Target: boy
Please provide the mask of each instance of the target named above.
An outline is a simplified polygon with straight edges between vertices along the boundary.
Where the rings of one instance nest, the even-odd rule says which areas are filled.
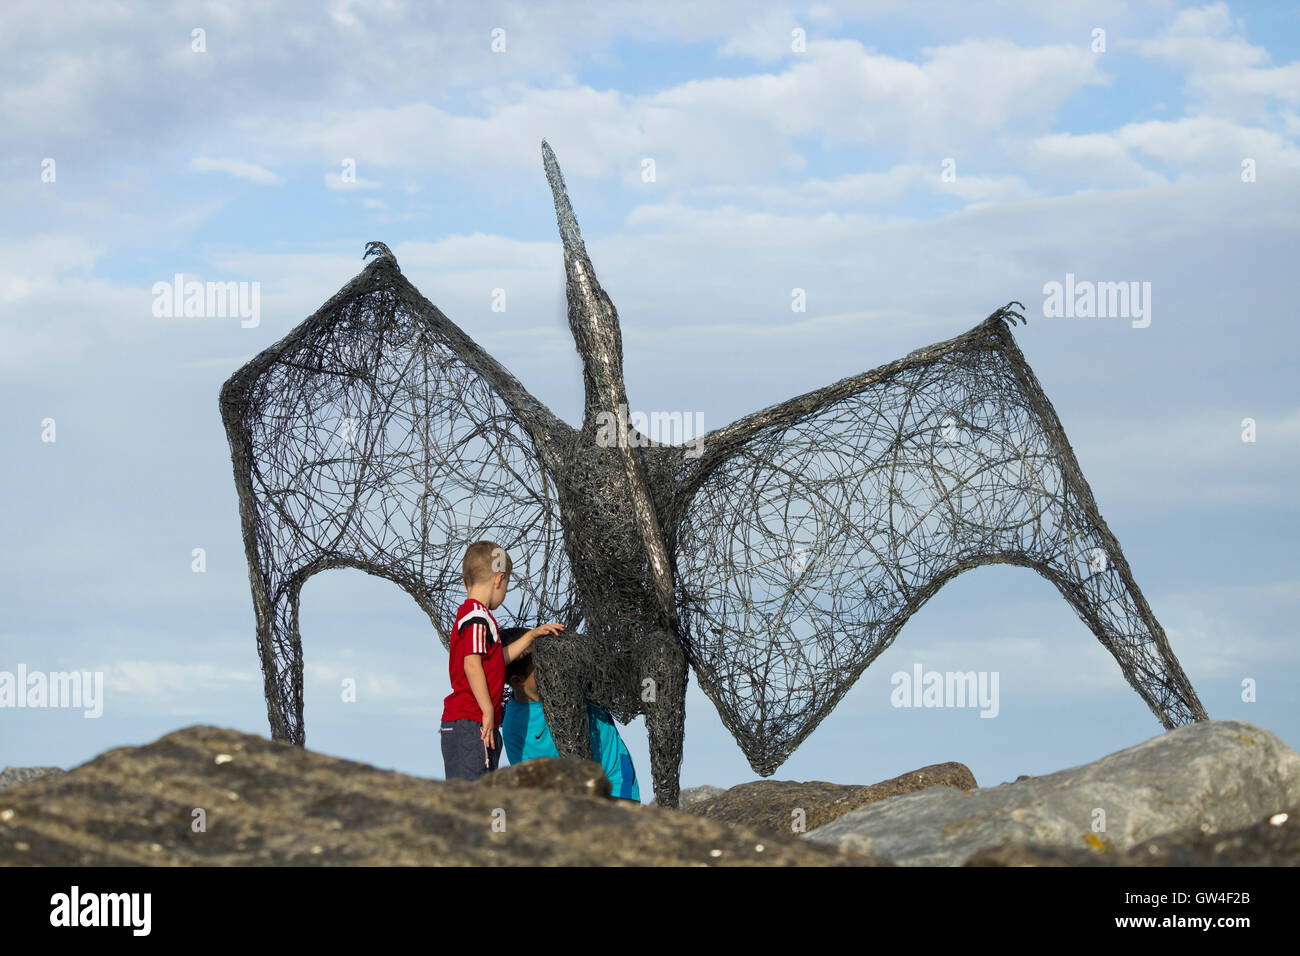
[[[505,708],[505,716],[502,728],[505,748],[511,764],[534,758],[559,756],[545,719],[537,688],[531,655],[524,659],[515,654],[506,666],[505,673],[512,690],[512,696]],[[639,802],[640,795],[631,758],[609,714],[588,702],[589,742],[594,759],[602,765],[611,784],[611,792],[614,797]],[[523,628],[509,628],[502,632],[502,641],[510,651],[530,633]]]
[[[446,697],[440,732],[446,779],[475,780],[497,767],[502,746],[499,728],[503,719],[504,672],[506,664],[528,653],[534,638],[564,630],[561,624],[550,624],[525,632],[506,649],[491,611],[500,606],[508,588],[511,564],[508,554],[492,541],[477,541],[468,548],[462,566],[467,598],[459,607],[451,632],[449,670],[453,692]]]

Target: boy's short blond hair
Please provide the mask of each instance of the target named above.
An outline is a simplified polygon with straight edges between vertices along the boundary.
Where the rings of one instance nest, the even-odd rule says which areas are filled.
[[[463,583],[469,588],[499,572],[510,574],[512,567],[511,559],[504,549],[492,541],[480,540],[470,545],[463,560]]]

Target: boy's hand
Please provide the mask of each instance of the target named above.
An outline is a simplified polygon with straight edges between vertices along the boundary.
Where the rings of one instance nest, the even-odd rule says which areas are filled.
[[[531,630],[525,635],[530,641],[539,637],[544,636],[557,634],[565,629],[563,624],[556,623],[552,623],[537,627]]]
[[[485,768],[490,768],[489,752],[495,743],[494,713],[491,710],[483,712],[482,726],[481,731],[481,738],[484,748],[484,762]]]
[[[531,653],[531,648],[534,641],[538,637],[557,634],[565,629],[563,624],[551,623],[530,630],[521,635],[517,640],[506,646],[505,651],[506,662],[509,663],[526,654]]]

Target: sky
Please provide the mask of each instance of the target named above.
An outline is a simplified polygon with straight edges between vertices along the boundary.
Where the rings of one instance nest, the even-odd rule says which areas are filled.
[[[269,736],[230,457],[216,402],[224,379],[303,320],[362,268],[366,241],[387,242],[410,281],[562,418],[579,422],[582,371],[564,316],[562,256],[539,143],[555,148],[598,275],[619,310],[631,407],[699,414],[706,429],[965,331],[1012,298],[1026,303],[1029,322],[1014,334],[1059,415],[1102,513],[1211,718],[1246,720],[1300,747],[1296,473],[1300,463],[1295,267],[1300,243],[1300,7],[1269,3],[1080,2],[678,3],[46,3],[5,3],[0,32],[0,672],[103,674],[102,710],[0,706],[0,766],[66,766],[200,722]],[[920,610],[775,777],[867,784],[936,762],[962,761],[983,787],[1088,762],[1162,733],[1159,722],[1052,585],[1028,569],[996,565],[961,574]],[[443,776],[436,730],[449,684],[446,653],[424,614],[394,583],[338,569],[308,580],[301,601],[308,747],[425,777]],[[708,699],[691,684],[681,784],[729,786],[756,778]],[[892,674],[926,671],[998,674],[997,716],[968,707],[894,707]],[[154,285],[174,278],[258,284],[257,317],[156,315]],[[1150,283],[1149,319],[1049,315],[1047,287],[1068,280]],[[641,719],[623,728],[648,800],[652,787]],[[791,311],[794,288],[805,290],[806,312]]]

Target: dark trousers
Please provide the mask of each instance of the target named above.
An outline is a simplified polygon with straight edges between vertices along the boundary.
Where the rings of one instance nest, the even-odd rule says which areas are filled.
[[[502,748],[502,737],[499,728],[494,730],[494,746],[489,749],[484,746],[481,735],[482,723],[474,720],[462,719],[451,721],[442,721],[440,728],[441,747],[444,761],[444,779],[476,780],[497,768]]]

